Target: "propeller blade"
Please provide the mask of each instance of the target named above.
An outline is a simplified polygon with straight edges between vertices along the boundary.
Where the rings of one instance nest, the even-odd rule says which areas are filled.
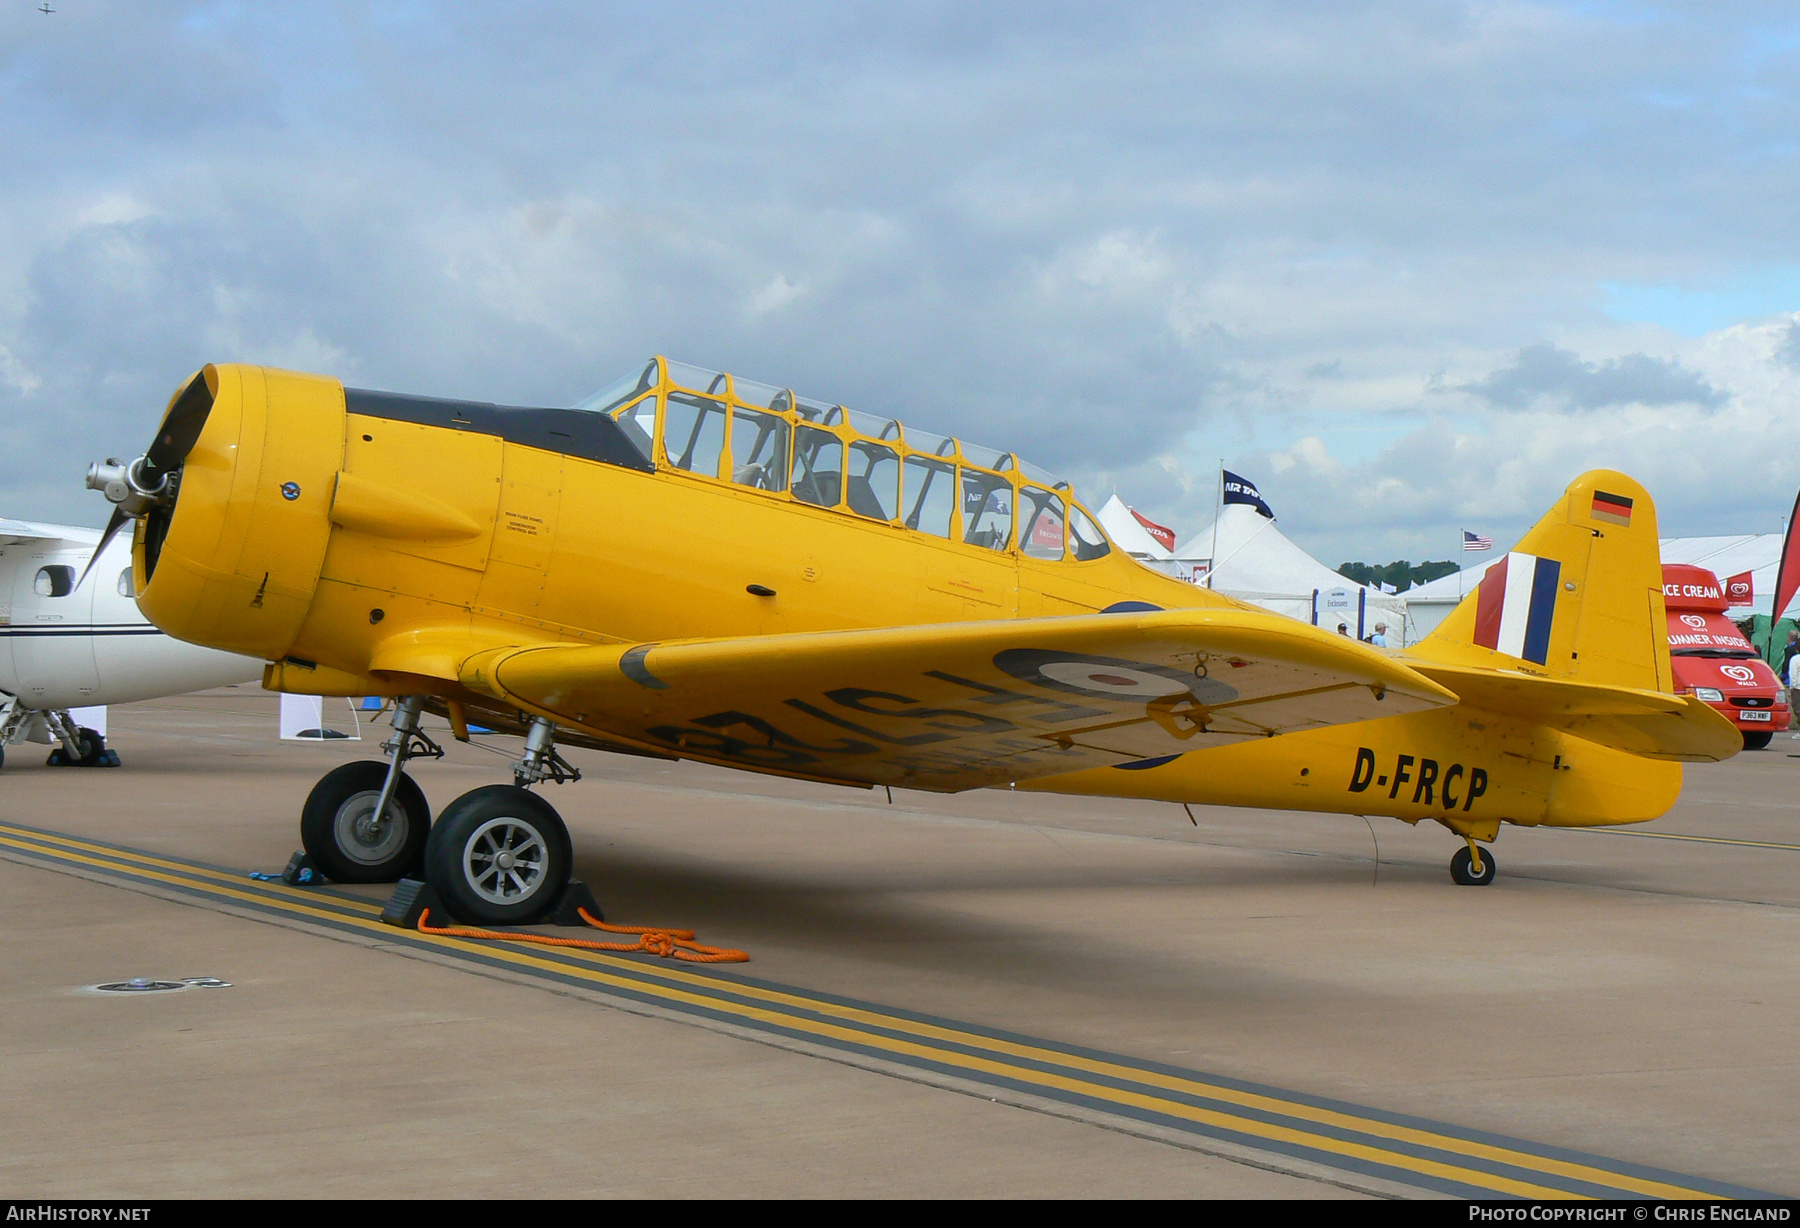
[[[160,473],[169,472],[180,466],[200,435],[213,404],[213,396],[201,371],[171,405],[146,456],[146,466]]]
[[[99,558],[120,528],[134,519],[116,507],[101,538],[75,586],[75,590],[79,590]]]

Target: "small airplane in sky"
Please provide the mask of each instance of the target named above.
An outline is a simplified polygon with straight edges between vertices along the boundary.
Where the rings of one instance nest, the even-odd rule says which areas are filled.
[[[240,365],[207,366],[176,392],[145,455],[92,468],[88,481],[117,505],[107,536],[135,520],[133,575],[143,613],[172,636],[268,661],[263,685],[279,692],[395,698],[389,761],[346,764],[319,781],[302,810],[302,842],[329,877],[388,882],[418,868],[459,918],[521,924],[544,915],[569,880],[572,852],[565,824],[531,786],[576,778],[558,744],[692,760],[811,781],[949,792],[991,787],[1436,820],[1458,837],[1454,881],[1491,883],[1499,824],[1582,826],[1646,821],[1679,796],[1682,761],[1724,760],[1743,745],[1737,732],[1704,702],[1671,693],[1654,506],[1636,481],[1610,470],[1584,474],[1430,638],[1389,653],[1150,571],[1113,547],[1069,485],[1012,454],[659,357],[576,408],[520,408],[348,389],[332,378]],[[440,749],[418,728],[422,711],[442,715],[460,740],[472,723],[525,738],[510,784],[474,789],[432,816],[405,763]]]
[[[27,741],[59,745],[58,764],[93,766],[107,760],[102,732],[80,724],[71,710],[137,701],[256,679],[261,661],[184,643],[162,633],[142,616],[135,603],[129,545],[121,539],[97,553],[100,531],[85,528],[0,519],[0,749]]]

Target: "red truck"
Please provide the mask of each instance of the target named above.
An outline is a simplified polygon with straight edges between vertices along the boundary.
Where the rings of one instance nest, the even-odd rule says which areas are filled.
[[[1725,591],[1714,573],[1693,565],[1665,564],[1662,569],[1674,690],[1694,694],[1733,721],[1742,734],[1746,750],[1766,748],[1775,731],[1787,729],[1791,717],[1786,692],[1771,666],[1763,660],[1726,615],[1729,606]]]

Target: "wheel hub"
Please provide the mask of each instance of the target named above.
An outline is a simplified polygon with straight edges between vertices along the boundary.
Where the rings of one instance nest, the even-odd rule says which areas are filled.
[[[390,802],[388,810],[381,814],[375,813],[380,791],[371,790],[358,793],[347,799],[339,809],[334,824],[337,846],[344,856],[362,864],[373,865],[383,863],[397,852],[406,839],[406,825],[397,802]]]
[[[524,819],[502,817],[489,820],[476,829],[464,846],[462,862],[466,882],[479,897],[493,904],[516,904],[535,894],[544,884],[548,870],[548,846],[542,834]]]

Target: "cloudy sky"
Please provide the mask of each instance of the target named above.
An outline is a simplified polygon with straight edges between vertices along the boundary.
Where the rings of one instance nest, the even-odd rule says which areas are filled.
[[[1250,5],[862,4],[205,4],[0,1],[0,515],[101,524],[108,508],[79,486],[90,458],[141,449],[171,390],[204,361],[249,361],[327,372],[358,386],[524,403],[569,404],[656,351],[1017,451],[1073,478],[1095,505],[1113,492],[1186,534],[1210,520],[1217,460],[1259,483],[1291,535],[1328,562],[1449,556],[1460,526],[1510,541],[1584,468],[1619,466],[1651,487],[1666,535],[1777,529],[1800,481],[1800,14],[1784,5],[1426,3]]]

